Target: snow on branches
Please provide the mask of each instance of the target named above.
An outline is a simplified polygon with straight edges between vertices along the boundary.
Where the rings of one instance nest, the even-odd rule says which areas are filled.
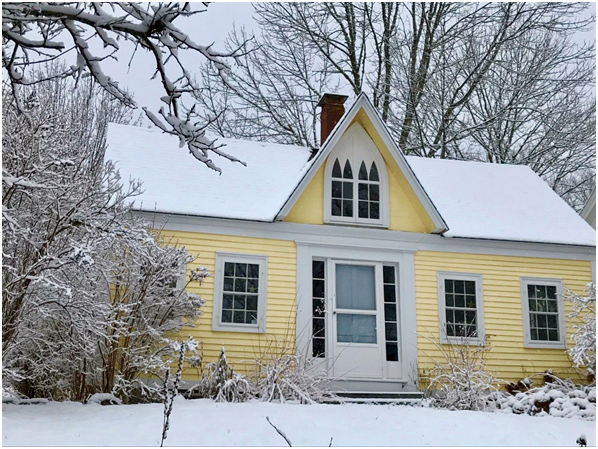
[[[586,286],[585,291],[588,296],[581,296],[569,290],[566,293],[567,299],[572,302],[573,307],[569,317],[576,320],[574,326],[575,332],[570,336],[575,345],[567,351],[576,367],[585,367],[591,377],[595,380],[596,370],[596,284],[593,282]]]
[[[204,301],[196,295],[185,291],[185,268],[194,261],[184,248],[174,247],[150,230],[147,222],[129,212],[129,200],[140,188],[135,181],[124,186],[111,163],[101,163],[101,149],[105,120],[87,121],[88,114],[72,114],[70,109],[78,107],[80,90],[60,79],[30,87],[25,87],[22,108],[17,107],[11,92],[3,91],[3,120],[2,249],[2,335],[3,387],[19,391],[23,396],[83,400],[93,393],[112,393],[127,401],[132,396],[159,395],[159,384],[149,385],[140,378],[162,375],[177,351],[171,336],[200,314]],[[193,269],[189,282],[201,282],[208,274],[204,267]],[[95,109],[98,103],[89,100],[84,108]],[[103,101],[99,108],[111,107],[110,101]],[[88,95],[95,97],[99,92],[91,90]]]
[[[192,10],[191,3],[145,3],[135,2],[91,3],[60,2],[56,3],[2,3],[2,62],[15,95],[19,86],[35,84],[48,79],[36,77],[29,72],[31,67],[53,60],[70,52],[76,55],[76,61],[54,77],[91,77],[112,96],[130,108],[137,107],[133,97],[114,80],[103,71],[102,62],[108,59],[118,59],[124,52],[121,47],[124,42],[129,42],[136,50],[140,48],[147,51],[152,55],[155,66],[153,77],[159,77],[164,93],[161,99],[168,107],[159,109],[159,116],[144,108],[148,118],[164,132],[177,136],[194,157],[212,169],[220,171],[210,158],[211,152],[235,162],[242,162],[219,149],[219,145],[205,136],[205,129],[211,119],[204,123],[199,120],[194,108],[186,109],[181,102],[185,94],[200,95],[200,90],[183,62],[180,53],[198,54],[210,63],[217,73],[224,79],[229,66],[226,60],[237,56],[237,51],[221,53],[208,46],[200,45],[174,24],[177,19],[190,17],[206,9]]]

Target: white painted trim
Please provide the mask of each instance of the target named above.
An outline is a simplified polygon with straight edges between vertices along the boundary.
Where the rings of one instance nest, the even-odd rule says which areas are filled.
[[[314,225],[282,222],[268,223],[157,213],[139,213],[150,220],[155,219],[159,229],[188,232],[284,240],[307,244],[319,244],[341,246],[365,246],[376,249],[384,249],[390,251],[429,251],[510,256],[596,261],[596,247],[573,245],[476,239],[448,238],[444,236],[349,226]],[[164,219],[161,224],[158,219]]]
[[[438,306],[440,343],[445,344],[458,344],[481,345],[485,344],[484,306],[483,297],[483,278],[481,274],[473,273],[438,271],[437,276]],[[478,335],[476,338],[470,338],[448,337],[446,331],[446,314],[444,281],[447,280],[463,280],[475,282],[476,298],[476,316]]]
[[[267,270],[268,258],[264,255],[260,255],[216,252],[215,262],[212,328],[213,331],[259,333],[266,333],[266,312]],[[222,290],[224,278],[224,262],[259,264],[258,304],[257,317],[257,324],[243,324],[221,323],[222,305]]]
[[[435,227],[434,233],[443,233],[449,229],[446,223],[421,185],[389,131],[365,93],[360,93],[353,104],[337,124],[316,156],[314,161],[276,216],[276,221],[282,221],[288,214],[315,174],[329,155],[333,148],[335,148],[348,126],[362,107],[371,120],[386,146],[406,178],[421,203],[433,222]]]
[[[524,347],[529,348],[564,349],[567,347],[566,343],[567,337],[566,333],[565,310],[565,304],[564,297],[563,284],[562,279],[530,277],[520,277],[522,308],[522,314],[524,334]],[[557,289],[557,298],[559,333],[559,342],[541,341],[532,341],[531,338],[529,318],[529,305],[527,291],[528,284],[555,286]]]
[[[385,163],[374,143],[360,124],[355,123],[344,133],[338,144],[331,152],[325,166],[324,187],[324,223],[342,223],[359,225],[389,227],[389,200],[388,177]],[[343,159],[349,159],[353,169],[353,212],[353,217],[343,217],[333,216],[331,212],[332,176],[333,165],[337,157],[343,171]],[[359,202],[358,191],[360,163],[365,160],[368,164],[373,161],[378,168],[380,202],[380,218],[375,220],[359,218],[358,213],[358,206]],[[355,137],[363,143],[357,147],[349,145]],[[343,178],[342,182],[346,182]]]

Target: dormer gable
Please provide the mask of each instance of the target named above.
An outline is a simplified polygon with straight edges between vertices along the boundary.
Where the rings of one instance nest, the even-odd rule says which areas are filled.
[[[365,95],[361,94],[336,126],[317,155],[312,165],[276,218],[280,221],[315,224],[368,226],[401,231],[427,233],[442,233],[448,228],[410,168],[404,156],[394,141],[372,105]]]

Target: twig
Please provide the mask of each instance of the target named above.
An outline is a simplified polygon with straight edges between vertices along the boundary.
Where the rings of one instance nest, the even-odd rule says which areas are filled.
[[[285,434],[284,432],[283,432],[273,424],[270,420],[268,416],[266,416],[266,419],[271,426],[276,430],[278,434],[282,436],[290,448],[292,446],[291,442]]]

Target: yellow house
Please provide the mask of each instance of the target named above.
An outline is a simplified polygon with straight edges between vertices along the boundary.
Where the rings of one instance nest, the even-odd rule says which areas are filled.
[[[246,162],[248,166],[221,161],[222,175],[208,169],[178,147],[178,141],[158,131],[121,125],[109,125],[107,158],[115,161],[124,178],[141,178],[145,190],[134,206],[154,221],[172,241],[186,247],[214,275],[195,290],[207,301],[202,318],[187,333],[202,342],[204,359],[214,361],[223,345],[236,370],[250,372],[257,358],[282,352],[296,353],[328,373],[340,390],[386,392],[413,391],[446,345],[491,344],[486,365],[501,379],[515,381],[550,369],[560,377],[576,376],[566,352],[573,329],[564,289],[581,293],[595,273],[595,231],[527,167],[409,157],[404,156],[367,97],[362,93],[345,113],[342,105],[346,97],[327,95],[321,100],[323,144],[319,150],[288,145],[221,139],[223,150]],[[198,373],[189,367],[183,377],[192,384]]]

